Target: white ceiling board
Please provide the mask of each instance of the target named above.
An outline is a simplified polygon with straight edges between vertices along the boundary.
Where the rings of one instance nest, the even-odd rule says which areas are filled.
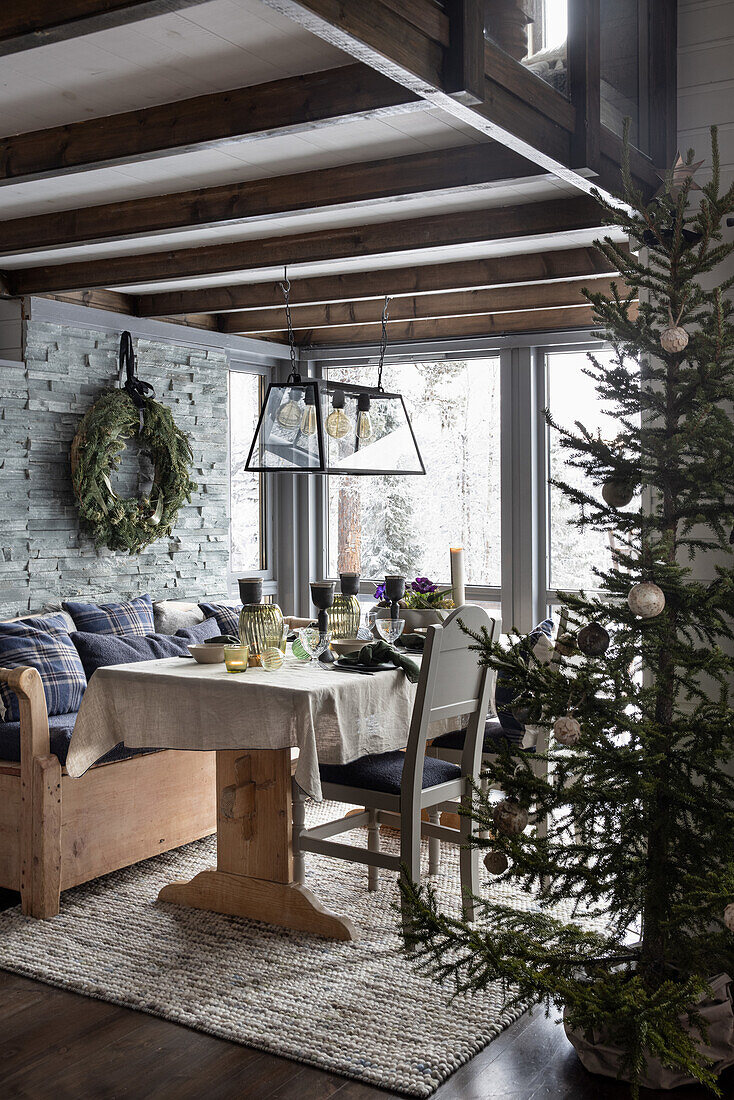
[[[451,124],[448,116],[435,108],[389,118],[369,118],[331,124],[296,135],[286,134],[229,142],[215,149],[204,149],[112,167],[61,175],[53,178],[0,186],[0,220],[131,199],[336,166],[470,144],[480,135],[465,134]]]
[[[80,245],[75,247],[13,254],[2,252],[2,237],[0,233],[0,266],[7,270],[43,264],[55,264],[115,256],[143,254],[171,248],[193,247],[320,231],[324,229],[403,220],[470,209],[485,209],[508,205],[526,204],[577,193],[572,186],[551,176],[491,185],[480,189],[436,193],[386,202],[359,203],[306,213],[298,213],[213,228],[179,231],[125,240]]]
[[[3,135],[8,135],[120,112],[351,63],[352,59],[255,0],[211,0],[200,5],[12,55],[0,60],[0,100]]]
[[[288,278],[293,279],[350,272],[432,264],[484,258],[561,250],[592,245],[600,232],[592,230],[579,230],[556,235],[550,234],[510,240],[499,240],[487,243],[445,247],[362,257],[352,259],[288,265]],[[133,294],[163,292],[233,284],[250,284],[283,280],[282,267],[272,267],[253,271],[231,272],[226,274],[142,284],[116,286],[111,289]],[[604,233],[616,241],[623,242],[628,238],[618,230],[607,229]]]

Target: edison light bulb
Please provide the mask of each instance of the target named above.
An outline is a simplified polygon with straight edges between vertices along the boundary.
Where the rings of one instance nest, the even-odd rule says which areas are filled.
[[[286,430],[294,430],[298,428],[301,420],[301,411],[298,403],[291,398],[282,403],[277,412],[277,421],[280,426]]]
[[[366,443],[371,439],[372,433],[372,428],[371,419],[369,414],[370,406],[370,397],[366,394],[361,394],[358,399],[357,436],[359,443]]]
[[[333,410],[327,418],[326,423],[326,431],[332,438],[341,439],[345,437],[349,432],[351,428],[351,424],[349,419],[344,411],[345,397],[343,390],[336,390],[333,395],[332,402]]]
[[[305,407],[300,422],[300,430],[303,435],[313,435],[317,432],[318,422],[316,408],[316,397],[311,386],[305,390],[304,397]]]

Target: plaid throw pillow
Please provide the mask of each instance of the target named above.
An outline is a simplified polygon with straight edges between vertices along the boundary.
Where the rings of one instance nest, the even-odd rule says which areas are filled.
[[[206,616],[215,618],[221,634],[228,634],[239,638],[239,616],[243,604],[232,605],[220,604],[200,603],[199,606]]]
[[[126,602],[105,604],[100,605],[67,601],[63,603],[63,608],[73,619],[77,630],[91,633],[112,634],[119,636],[145,636],[155,632],[152,600],[150,595],[146,594]]]
[[[9,668],[28,666],[35,667],[41,675],[49,715],[69,714],[78,710],[87,682],[82,663],[69,635],[66,621],[62,613],[45,617],[32,617],[18,622],[0,622],[0,665]],[[20,718],[17,697],[6,685],[0,684],[0,719],[8,721],[16,721]]]

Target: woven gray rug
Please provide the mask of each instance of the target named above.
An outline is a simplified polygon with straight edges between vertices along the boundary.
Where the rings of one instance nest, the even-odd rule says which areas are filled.
[[[62,894],[61,914],[50,921],[33,921],[14,908],[0,914],[0,967],[73,991],[152,1014],[239,1043],[410,1096],[426,1097],[522,1013],[503,1011],[499,987],[457,997],[422,973],[400,952],[395,905],[397,898],[396,876],[384,871],[379,892],[367,893],[367,869],[313,855],[307,858],[307,882],[331,909],[350,915],[362,933],[359,942],[333,942],[244,920],[156,902],[159,889],[173,879],[188,879],[215,862],[215,839],[210,837]],[[443,845],[441,873],[433,881],[445,910],[459,912],[458,848]],[[524,910],[534,905],[532,896],[493,886],[494,894]],[[309,805],[309,822],[336,817],[339,810],[334,804]],[[355,830],[350,839],[365,844],[367,835]],[[397,840],[388,833],[382,842],[387,851]]]

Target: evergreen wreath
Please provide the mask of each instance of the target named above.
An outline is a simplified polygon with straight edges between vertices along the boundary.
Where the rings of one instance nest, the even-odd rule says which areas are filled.
[[[84,415],[73,441],[71,451],[72,481],[82,523],[98,547],[104,545],[113,550],[125,550],[135,555],[158,539],[170,534],[180,508],[198,487],[188,476],[193,457],[187,436],[176,425],[169,408],[150,398],[142,396],[141,389],[153,389],[134,378],[134,367],[129,369],[126,387],[105,392]],[[137,433],[144,454],[152,461],[154,468],[153,485],[150,493],[140,498],[121,498],[114,491],[109,477],[118,467],[128,439]]]

